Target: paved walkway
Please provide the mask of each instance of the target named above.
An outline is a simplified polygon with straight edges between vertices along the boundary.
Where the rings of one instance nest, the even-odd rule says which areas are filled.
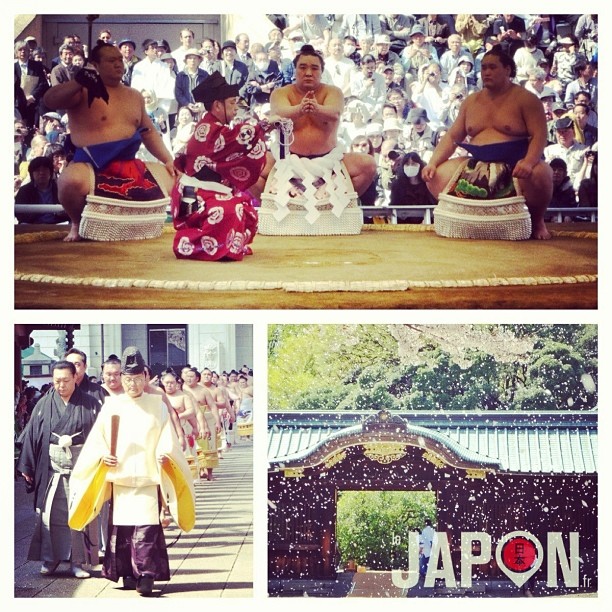
[[[215,473],[215,480],[196,483],[196,525],[191,532],[182,534],[179,540],[169,550],[171,578],[170,582],[155,582],[153,597],[196,597],[225,598],[252,597],[253,591],[253,451],[252,441],[242,440],[226,453]],[[62,564],[56,574],[48,577],[39,575],[41,562],[26,560],[34,521],[32,497],[26,494],[23,479],[15,481],[15,598],[56,597],[139,598],[135,591],[123,590],[121,582],[114,583],[100,577],[101,566],[96,566],[90,579],[80,580],[71,576],[68,563]],[[171,543],[179,532],[177,527],[166,530],[166,542]]]

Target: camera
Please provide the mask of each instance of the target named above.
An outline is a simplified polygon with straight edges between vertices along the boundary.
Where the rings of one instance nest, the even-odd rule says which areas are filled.
[[[393,150],[392,150],[388,153],[388,157],[390,160],[394,161],[400,158],[402,154],[402,152],[396,149]]]

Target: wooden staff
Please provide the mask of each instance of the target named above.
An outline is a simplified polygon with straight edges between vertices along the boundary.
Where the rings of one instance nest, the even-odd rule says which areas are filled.
[[[116,450],[117,444],[118,432],[120,417],[119,415],[112,415],[111,420],[111,434],[110,449],[110,453],[112,456],[116,456]]]

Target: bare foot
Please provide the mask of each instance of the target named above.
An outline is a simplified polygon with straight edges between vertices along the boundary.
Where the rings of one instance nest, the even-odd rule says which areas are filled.
[[[530,238],[540,240],[546,240],[551,239],[551,235],[546,226],[544,220],[536,221],[532,220],[532,234]]]
[[[79,234],[79,223],[72,222],[70,228],[68,235],[64,239],[65,242],[81,241],[82,239]]]

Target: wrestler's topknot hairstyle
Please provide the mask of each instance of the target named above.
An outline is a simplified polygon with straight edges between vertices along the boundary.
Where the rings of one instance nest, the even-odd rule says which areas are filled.
[[[502,50],[500,45],[495,45],[492,49],[488,51],[484,54],[483,59],[488,56],[494,56],[499,58],[501,64],[505,67],[510,69],[510,77],[515,79],[517,72],[516,65],[512,57]]]
[[[313,46],[309,44],[304,44],[299,51],[293,60],[294,67],[298,67],[297,66],[299,59],[303,56],[315,56],[319,59],[321,66],[321,70],[324,71],[324,60],[322,55],[319,51],[315,50]]]
[[[107,43],[100,39],[98,39],[95,45],[89,54],[88,59],[89,62],[98,63],[101,57],[101,53],[104,48],[117,48],[112,43]]]

